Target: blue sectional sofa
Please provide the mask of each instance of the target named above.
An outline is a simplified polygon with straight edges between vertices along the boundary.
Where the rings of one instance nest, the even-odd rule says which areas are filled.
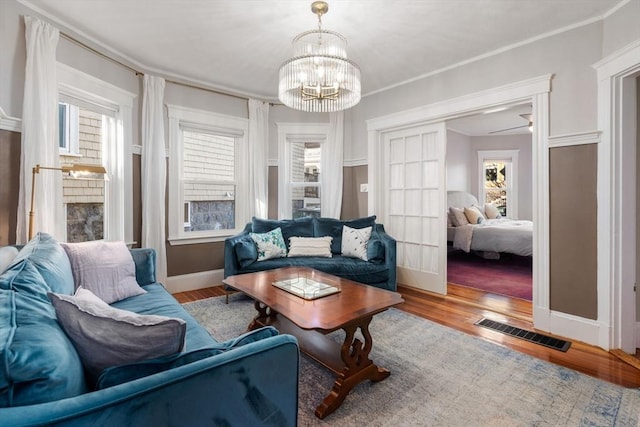
[[[111,304],[119,308],[143,314],[153,314],[183,319],[186,323],[185,348],[175,356],[106,369],[96,387],[89,379],[73,343],[61,328],[47,293],[74,294],[74,281],[66,251],[50,236],[40,233],[22,249],[0,277],[0,425],[4,427],[46,425],[83,426],[199,426],[208,425],[295,426],[297,422],[297,404],[299,351],[296,339],[289,335],[280,335],[272,328],[264,328],[224,343],[217,343],[155,279],[155,252],[150,249],[132,249],[136,280],[146,292]]]
[[[224,255],[224,277],[291,266],[306,266],[347,279],[396,292],[396,241],[385,232],[383,225],[375,222],[376,216],[343,221],[337,219],[308,217],[291,220],[267,220],[255,218],[247,224],[242,232],[225,240]],[[256,260],[257,254],[250,233],[264,233],[280,227],[284,240],[288,247],[290,237],[318,237],[329,236],[333,238],[331,245],[332,257],[280,257],[260,261]],[[368,260],[342,256],[341,251],[343,225],[358,229],[372,226],[372,232],[367,248]]]

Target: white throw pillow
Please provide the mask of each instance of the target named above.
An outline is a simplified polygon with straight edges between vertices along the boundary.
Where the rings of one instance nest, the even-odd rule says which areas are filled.
[[[473,206],[469,207],[465,207],[464,209],[464,213],[470,224],[479,224],[484,220],[484,216],[483,215],[477,207]]]
[[[343,226],[342,241],[342,247],[341,251],[343,256],[358,258],[368,262],[367,249],[372,230],[372,226],[358,229],[352,228],[345,225]]]
[[[450,209],[451,219],[454,226],[457,227],[464,225],[469,224],[469,222],[466,216],[465,217],[464,209],[454,207],[450,207]]]
[[[325,236],[321,237],[289,237],[289,250],[288,257],[300,257],[309,256],[328,257],[332,257],[331,249],[331,245],[333,238],[330,236]]]
[[[279,227],[265,233],[250,233],[250,236],[256,244],[258,253],[257,261],[261,261],[273,258],[286,257],[287,255],[287,250],[282,233],[281,228]]]
[[[0,248],[0,274],[2,274],[12,263],[18,253],[18,249],[12,246],[6,246]]]
[[[135,264],[129,250],[123,241],[91,241],[78,243],[61,243],[69,258],[74,279],[76,290],[80,287],[89,290],[98,297],[108,304],[147,292],[137,284],[135,273]]]
[[[496,219],[501,217],[501,214],[497,207],[492,204],[488,203],[484,205],[484,209],[486,217],[489,219]]]
[[[154,315],[143,315],[112,307],[88,290],[79,287],[74,296],[51,293],[47,294],[55,309],[58,321],[73,343],[87,371],[95,380],[101,371],[108,367],[171,355],[182,351],[185,341],[186,323],[183,319]]]

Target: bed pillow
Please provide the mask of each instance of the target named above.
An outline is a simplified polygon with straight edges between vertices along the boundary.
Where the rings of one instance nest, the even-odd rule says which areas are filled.
[[[287,257],[287,250],[280,227],[279,227],[265,233],[250,233],[251,238],[253,239],[257,246],[257,250],[258,254],[257,261],[261,261],[273,258]]]
[[[465,207],[464,209],[464,213],[470,224],[479,224],[484,220],[484,216],[483,215],[477,207],[473,206],[469,207]]]
[[[342,256],[357,258],[368,261],[367,249],[372,230],[372,226],[356,229],[343,225],[342,242]]]
[[[136,313],[111,307],[89,290],[79,288],[73,296],[53,293],[47,293],[54,307],[58,321],[74,345],[90,378],[96,380],[102,371],[109,367],[172,355],[181,352],[185,345],[186,323],[183,319],[152,315],[140,315]]]
[[[484,211],[487,219],[494,219],[501,218],[501,214],[497,207],[492,204],[488,203],[484,205]]]
[[[464,209],[460,208],[452,207],[450,207],[450,211],[452,224],[456,227],[458,227],[464,225],[469,224],[469,222],[465,214]]]
[[[70,261],[75,285],[75,289],[82,288],[89,290],[98,297],[108,304],[134,296],[146,293],[139,285],[136,279],[135,263],[129,250],[123,241],[91,241],[78,243],[61,243],[67,254]]]
[[[324,236],[322,237],[290,237],[290,240],[288,257],[295,257],[312,256],[325,257],[329,258],[332,257],[331,249],[331,245],[333,238],[329,236]]]

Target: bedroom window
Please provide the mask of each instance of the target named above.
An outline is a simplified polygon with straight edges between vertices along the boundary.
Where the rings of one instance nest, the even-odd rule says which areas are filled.
[[[517,210],[517,166],[518,150],[508,150],[504,151],[478,151],[479,163],[479,195],[478,199],[482,203],[492,204],[498,209],[502,216],[517,219],[518,215]]]
[[[243,226],[247,219],[245,214],[246,174],[247,161],[246,148],[246,138],[248,121],[244,119],[176,106],[168,105],[169,116],[170,146],[169,169],[169,239],[174,244],[199,243],[209,241],[218,241],[238,232],[238,227]]]

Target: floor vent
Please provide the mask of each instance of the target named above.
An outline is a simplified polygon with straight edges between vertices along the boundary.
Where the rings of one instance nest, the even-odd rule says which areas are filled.
[[[542,345],[557,350],[565,352],[569,349],[571,342],[555,338],[549,336],[515,327],[499,322],[484,318],[483,318],[474,324],[476,325],[481,326],[537,344]]]

